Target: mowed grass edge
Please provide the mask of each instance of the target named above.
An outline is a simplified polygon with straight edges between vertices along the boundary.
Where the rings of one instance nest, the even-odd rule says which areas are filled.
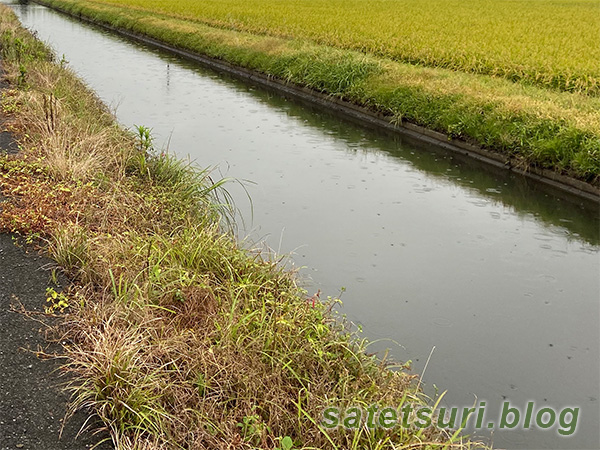
[[[600,185],[600,99],[581,94],[558,92],[512,82],[501,78],[407,64],[358,52],[317,45],[303,41],[265,36],[212,27],[151,12],[78,0],[40,0],[44,4],[109,25],[156,39],[179,48],[216,58],[295,84],[308,87],[383,113],[394,123],[410,122],[480,146],[505,156],[508,165],[549,169],[596,185]]]
[[[278,261],[240,246],[228,230],[231,223],[230,208],[222,182],[212,180],[209,173],[153,149],[151,133],[141,125],[133,133],[121,128],[107,108],[51,51],[22,28],[8,7],[0,5],[0,55],[11,89],[2,92],[1,105],[11,131],[18,137],[21,150],[18,155],[0,155],[0,188],[5,199],[0,210],[0,231],[14,231],[41,247],[74,282],[66,292],[48,291],[47,313],[63,317],[54,335],[64,346],[65,368],[73,377],[68,387],[73,394],[72,409],[89,408],[101,417],[117,449],[293,449],[482,448],[457,433],[432,427],[418,428],[327,430],[319,424],[325,406],[423,405],[428,403],[404,365],[391,370],[390,363],[366,354],[364,346],[330,312],[335,300],[310,296],[297,286],[294,274],[282,269]]]

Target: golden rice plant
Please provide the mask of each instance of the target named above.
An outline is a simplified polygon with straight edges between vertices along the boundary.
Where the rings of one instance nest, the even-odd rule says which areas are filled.
[[[350,49],[359,50],[402,61],[469,72],[495,75],[564,91],[574,91],[597,95],[600,91],[600,47],[597,42],[600,25],[600,4],[595,0],[536,1],[522,0],[501,1],[493,0],[177,0],[86,0],[86,3],[105,3],[152,11],[171,16],[189,19],[220,27],[280,37],[290,37]]]

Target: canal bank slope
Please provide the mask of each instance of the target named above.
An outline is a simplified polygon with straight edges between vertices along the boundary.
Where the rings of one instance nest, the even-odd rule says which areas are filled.
[[[227,29],[210,27],[190,20],[183,20],[156,12],[109,5],[92,1],[44,0],[39,2],[75,16],[109,28],[127,36],[171,51],[219,70],[228,72],[339,112],[364,123],[413,136],[524,174],[596,200],[600,192],[600,99],[591,95],[561,92],[512,82],[505,79],[400,63],[366,54],[316,45],[308,42],[255,35]]]
[[[68,370],[74,377],[74,408],[92,407],[108,428],[115,446],[122,449],[185,448],[401,448],[472,448],[477,446],[457,433],[431,426],[409,428],[329,430],[319,424],[325,407],[426,405],[415,379],[403,366],[392,372],[386,363],[366,354],[361,346],[330,313],[336,300],[310,296],[297,286],[293,275],[268,258],[240,247],[228,231],[231,218],[223,183],[211,181],[210,174],[154,151],[149,130],[139,126],[135,134],[122,130],[104,105],[42,45],[20,27],[11,11],[3,7],[0,16],[1,49],[12,89],[1,100],[23,148],[20,155],[0,158],[0,174],[6,199],[0,214],[0,228],[41,239],[46,251],[74,281],[68,290],[52,297],[51,306],[65,315],[56,329],[61,333]]]

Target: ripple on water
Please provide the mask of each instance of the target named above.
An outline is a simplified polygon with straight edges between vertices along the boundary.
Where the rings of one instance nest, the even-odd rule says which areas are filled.
[[[454,323],[450,320],[446,318],[437,318],[433,319],[433,321],[434,324],[440,327],[445,327],[443,328],[451,327],[453,324]]]
[[[545,274],[542,274],[537,277],[540,279],[550,283],[554,283],[558,280],[554,276]]]
[[[534,233],[533,236],[534,239],[541,241],[546,241],[546,242],[554,240],[552,239],[554,238],[550,235],[545,233]]]
[[[488,188],[487,187],[486,192],[491,193],[500,194],[503,192],[499,189],[495,188]]]
[[[600,252],[600,248],[588,247],[583,247],[583,246],[578,249],[574,250],[574,252],[581,253],[590,254],[590,255],[599,253]]]
[[[549,228],[549,230],[550,234],[563,238],[569,237],[570,235],[569,231],[565,228],[559,227],[553,227]]]
[[[476,199],[474,200],[470,200],[469,203],[476,207],[485,207],[489,206],[491,202],[487,200],[481,199]]]

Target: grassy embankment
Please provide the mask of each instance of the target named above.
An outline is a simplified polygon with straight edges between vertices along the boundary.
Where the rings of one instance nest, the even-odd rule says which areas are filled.
[[[74,408],[90,407],[103,419],[118,449],[321,448],[359,449],[406,448],[471,448],[461,436],[434,428],[326,430],[319,425],[323,408],[330,405],[391,405],[422,404],[426,401],[404,367],[392,372],[386,363],[366,354],[363,347],[330,314],[331,302],[310,298],[296,284],[293,275],[256,253],[241,248],[227,231],[228,208],[221,185],[213,183],[207,171],[197,171],[167,155],[156,154],[146,129],[139,128],[137,135],[121,129],[107,109],[46,47],[21,28],[9,9],[0,5],[0,53],[11,89],[3,92],[1,104],[23,149],[18,156],[0,156],[0,186],[7,199],[0,213],[0,230],[18,232],[34,241],[41,237],[42,247],[74,281],[67,293],[49,292],[48,310],[65,317],[58,332],[67,358],[66,369],[73,374]]]
[[[481,146],[504,155],[514,165],[546,168],[598,185],[600,181],[600,51],[596,42],[598,21],[597,6],[592,0],[574,2],[528,1],[438,1],[432,6],[430,1],[304,0],[280,2],[265,0],[194,1],[188,0],[41,0],[46,3],[98,21],[161,40],[175,46],[223,60],[345,99],[386,114],[395,122],[411,122]]]

